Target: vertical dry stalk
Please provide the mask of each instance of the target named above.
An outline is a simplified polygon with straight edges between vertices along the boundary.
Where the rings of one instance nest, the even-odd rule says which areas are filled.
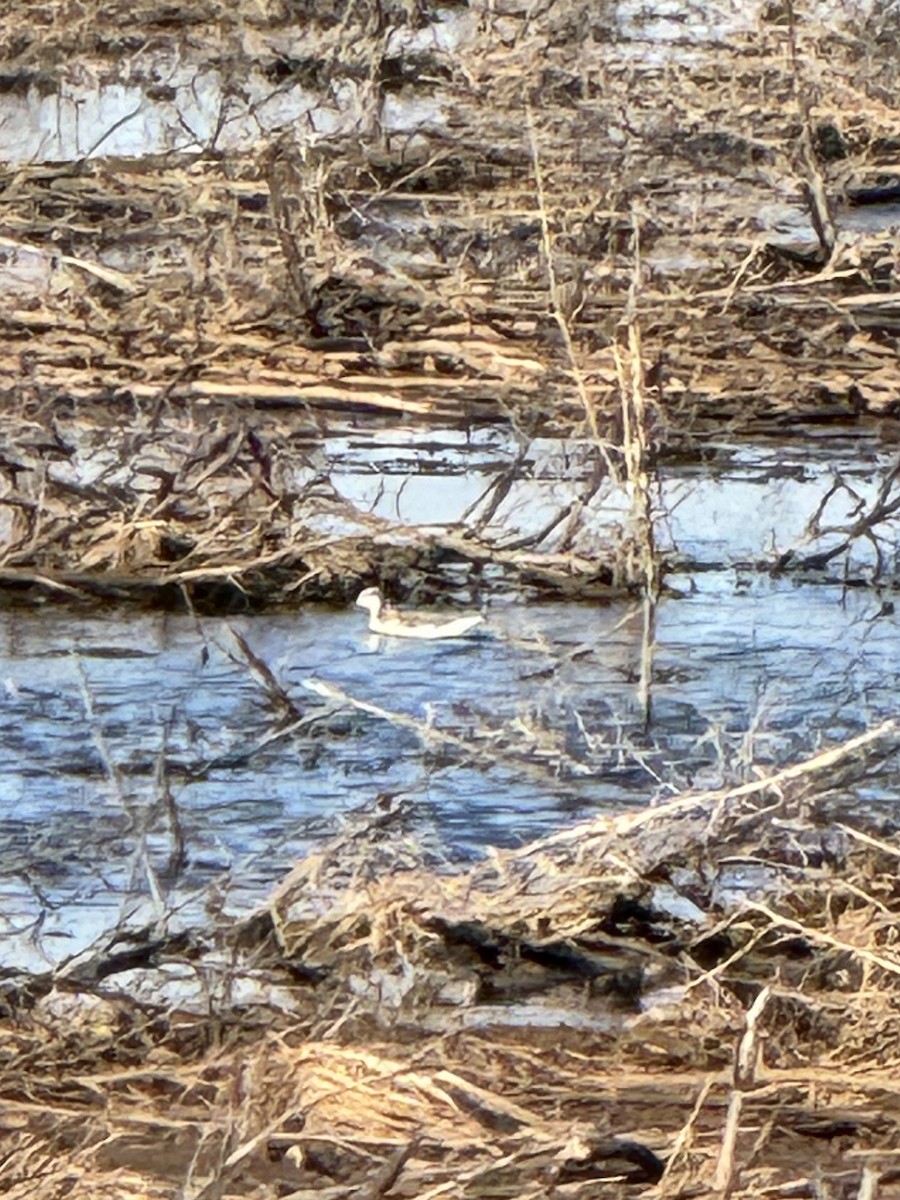
[[[109,782],[123,811],[127,814],[134,830],[139,834],[139,840],[133,855],[131,875],[132,887],[138,882],[139,873],[142,869],[148,891],[159,915],[164,912],[165,904],[157,874],[152,862],[148,840],[152,818],[152,810],[143,810],[128,794],[120,771],[110,751],[97,715],[88,679],[82,662],[79,658],[76,663],[83,706],[94,744],[102,761]],[[128,899],[127,895],[122,898],[123,910]]]
[[[547,275],[549,298],[553,316],[560,331],[568,360],[568,369],[576,388],[592,440],[602,456],[609,475],[614,481],[618,481],[618,475],[610,453],[611,445],[600,433],[594,401],[590,394],[573,339],[563,295],[556,272],[553,238],[547,206],[545,185],[533,112],[530,102],[525,100],[526,123],[534,173],[541,233],[541,244]]]
[[[809,210],[810,218],[819,241],[821,255],[826,264],[834,252],[836,234],[824,179],[820,170],[813,131],[811,105],[801,74],[797,37],[797,26],[793,0],[787,0],[787,8],[793,89],[802,120],[801,153],[807,177],[803,185],[804,196]]]
[[[640,329],[636,314],[641,267],[640,250],[640,232],[637,214],[631,210],[633,259],[632,275],[624,315],[618,329],[614,352],[619,393],[622,430],[622,454],[625,467],[625,485],[629,493],[630,513],[626,572],[629,579],[640,578],[644,602],[644,622],[639,689],[639,699],[645,724],[649,724],[651,715],[651,691],[656,609],[660,586],[660,565],[655,540],[649,455],[649,413],[645,389]]]
[[[662,1179],[660,1183],[660,1196],[666,1196],[670,1191],[670,1186],[675,1166],[679,1159],[692,1144],[695,1130],[701,1113],[713,1086],[713,1080],[709,1078],[703,1082],[688,1118],[676,1138],[666,1164]],[[671,1190],[680,1191],[677,1187]]]
[[[880,1181],[880,1176],[878,1172],[868,1165],[864,1166],[859,1189],[857,1196],[857,1200],[877,1200],[879,1190],[878,1185]]]
[[[735,1169],[735,1149],[745,1093],[754,1087],[760,1051],[758,1025],[771,994],[771,989],[765,986],[756,998],[747,1013],[744,1032],[736,1055],[733,1077],[733,1085],[714,1182],[715,1191],[728,1195],[732,1187]]]
[[[629,576],[640,578],[646,596],[657,599],[660,583],[659,557],[656,550],[653,519],[651,476],[649,464],[649,411],[645,390],[640,331],[636,314],[641,265],[639,227],[636,214],[632,212],[632,233],[633,261],[632,276],[623,318],[618,327],[614,352],[619,393],[622,430],[622,455],[625,467],[625,484],[629,493],[631,538]]]
[[[308,318],[314,306],[316,286],[337,268],[339,246],[325,202],[327,187],[328,169],[325,163],[311,164],[306,161],[306,153],[289,150],[284,143],[276,143],[265,158],[267,184],[271,199],[274,222],[281,247],[287,275],[301,315]]]

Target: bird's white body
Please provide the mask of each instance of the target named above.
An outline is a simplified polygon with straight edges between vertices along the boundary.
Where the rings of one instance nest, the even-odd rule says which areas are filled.
[[[356,604],[369,612],[369,631],[378,635],[432,640],[461,637],[483,622],[482,614],[466,614],[444,621],[437,620],[433,614],[418,612],[398,612],[387,609],[377,588],[365,588],[357,598]]]

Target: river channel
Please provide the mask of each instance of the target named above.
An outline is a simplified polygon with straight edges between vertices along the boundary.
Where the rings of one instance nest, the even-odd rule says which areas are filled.
[[[485,631],[458,641],[421,642],[371,638],[362,610],[323,608],[224,618],[118,611],[82,615],[70,608],[0,612],[0,795],[0,918],[5,966],[62,961],[121,920],[139,924],[176,912],[194,920],[206,906],[238,914],[259,903],[294,860],[337,832],[350,814],[384,794],[403,797],[415,813],[409,836],[436,864],[466,861],[490,846],[514,846],[581,817],[661,800],[684,788],[718,786],[762,766],[784,763],[896,714],[900,635],[887,581],[897,578],[893,529],[880,526],[883,580],[872,582],[874,543],[863,538],[824,580],[773,574],[758,567],[804,542],[811,516],[829,494],[818,525],[840,524],[873,498],[896,453],[874,437],[840,434],[724,452],[714,467],[665,469],[660,485],[658,535],[676,568],[655,614],[649,725],[639,690],[645,619],[640,602],[535,603],[508,591],[485,595]],[[459,519],[490,483],[488,444],[457,446],[449,435],[430,458],[412,432],[332,446],[333,485],[353,511],[432,525]],[[493,520],[539,523],[576,482],[546,464],[572,459],[546,446]],[[609,502],[595,520],[620,519]],[[890,811],[892,796],[871,797]]]

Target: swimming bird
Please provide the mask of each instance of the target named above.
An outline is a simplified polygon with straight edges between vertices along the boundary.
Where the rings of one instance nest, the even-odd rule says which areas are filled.
[[[481,614],[466,614],[444,621],[437,620],[434,614],[422,612],[400,612],[386,606],[377,588],[370,587],[363,590],[357,598],[356,605],[369,611],[369,628],[371,632],[380,635],[432,640],[461,637],[485,620]]]

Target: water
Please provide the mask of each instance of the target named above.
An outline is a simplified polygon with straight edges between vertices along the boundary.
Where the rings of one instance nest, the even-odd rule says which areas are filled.
[[[875,542],[863,537],[831,565],[832,582],[802,582],[758,569],[791,548],[802,554],[833,545],[876,497],[897,456],[874,436],[833,429],[826,435],[799,430],[794,440],[723,448],[702,467],[663,464],[656,497],[658,538],[677,567],[655,615],[651,720],[646,728],[639,689],[646,614],[634,602],[527,604],[511,587],[488,589],[487,631],[463,641],[433,643],[369,638],[362,611],[322,609],[225,620],[119,613],[86,616],[64,609],[0,612],[0,795],[5,803],[0,823],[0,940],[13,961],[57,961],[121,918],[149,921],[176,907],[183,919],[200,919],[207,903],[236,914],[260,902],[293,861],[336,831],[348,812],[386,793],[407,797],[418,814],[413,836],[437,862],[469,859],[489,845],[516,845],[579,817],[651,802],[689,786],[719,786],[753,764],[779,765],[896,714],[894,665],[900,649],[889,581],[898,579],[896,529],[886,520],[877,529],[884,576],[879,586],[849,587],[843,581],[875,581]],[[500,542],[540,529],[552,514],[584,493],[591,469],[591,448],[582,442],[534,440],[524,453],[511,435],[495,428],[463,432],[377,429],[335,432],[316,448],[311,472],[328,474],[338,498],[321,516],[323,526],[382,530],[388,539],[487,514],[493,485],[517,461],[515,480],[485,525],[484,535]],[[607,482],[586,504],[572,536],[574,551],[603,560],[629,509],[622,488]],[[66,469],[81,483],[103,468],[107,447],[87,443]]]
[[[661,550],[703,570],[739,561],[770,563],[788,551],[802,556],[830,548],[843,540],[843,533],[877,497],[884,477],[896,465],[898,450],[856,430],[832,429],[828,434],[799,429],[794,439],[724,447],[710,446],[708,462],[691,466],[662,466],[656,498],[657,540]],[[402,526],[420,527],[478,520],[492,500],[492,487],[515,461],[519,446],[502,430],[488,429],[424,439],[420,432],[400,428],[367,439],[361,434],[327,439],[324,450],[328,472],[338,494],[357,512]],[[534,438],[515,470],[515,478],[483,529],[499,546],[540,531],[567,505],[580,501],[589,486],[595,491],[585,505],[575,532],[565,522],[540,546],[545,553],[556,550],[563,535],[571,536],[570,551],[587,557],[606,554],[628,520],[629,502],[623,489],[611,482],[598,488],[590,480],[594,448],[584,441]],[[877,560],[874,544],[858,537],[844,563],[847,573],[872,572]],[[881,557],[893,569],[898,561],[897,530],[883,522],[879,528]],[[810,525],[818,511],[817,529]]]
[[[656,616],[652,723],[644,730],[638,691],[644,617],[637,604],[526,604],[498,596],[490,608],[487,632],[464,641],[432,643],[369,638],[361,610],[322,610],[225,620],[166,615],[105,614],[86,617],[62,610],[0,613],[0,681],[4,718],[0,732],[0,884],[3,896],[0,935],[5,964],[58,962],[120,919],[148,920],[173,907],[195,919],[209,903],[236,913],[258,903],[295,858],[336,830],[347,812],[385,792],[410,797],[420,818],[413,836],[439,861],[472,858],[489,845],[515,845],[574,819],[624,805],[644,805],[686,786],[716,786],[742,762],[782,763],[896,713],[897,619],[873,590],[794,582],[727,567],[673,578],[683,594],[663,599]],[[745,512],[747,477],[739,472],[734,487]],[[722,527],[711,523],[711,547],[719,554]],[[770,481],[758,472],[756,486],[764,496]]]
[[[314,90],[289,77],[275,84],[260,67],[251,66],[241,74],[240,87],[210,59],[218,56],[209,42],[207,55],[185,46],[180,53],[162,45],[114,62],[119,79],[110,80],[111,63],[80,61],[78,72],[61,78],[53,90],[39,84],[4,95],[0,104],[0,134],[3,160],[9,164],[189,152],[212,148],[240,151],[257,148],[261,139],[290,127],[311,145],[323,138],[357,133],[369,80],[357,81],[348,71],[329,89]],[[450,8],[436,10],[432,23],[419,30],[394,30],[384,50],[389,54],[433,52],[453,55],[479,35],[475,15]],[[439,104],[389,95],[379,116],[384,132],[409,132],[446,124]],[[293,61],[328,50],[298,39],[298,29],[290,22],[283,28],[269,30],[264,41],[254,44],[250,33],[243,48],[249,62]]]
[[[22,92],[13,90],[0,101],[0,130],[4,160],[11,165],[112,156],[124,157],[208,149],[245,150],[288,127],[311,144],[328,137],[357,133],[372,81],[346,72],[328,89],[313,90],[290,77],[275,82],[252,63],[292,62],[329,53],[327,40],[318,47],[289,23],[256,36],[246,28],[241,48],[251,66],[241,75],[239,89],[217,63],[214,43],[204,56],[187,40],[179,52],[163,42],[112,62],[80,63],[51,90],[38,81]],[[755,36],[769,28],[764,0],[698,0],[686,7],[682,0],[618,0],[609,16],[610,58],[617,63],[633,60],[645,68],[709,61],[721,46]],[[419,29],[392,30],[383,51],[389,56],[432,53],[463,61],[488,38],[513,38],[522,33],[522,19],[483,14],[453,5],[433,9],[433,19]],[[448,133],[449,122],[441,100],[387,93],[378,121],[383,132],[411,135],[426,128]],[[856,28],[873,13],[872,0],[816,0],[808,15],[833,28]],[[603,55],[603,45],[590,47],[593,55]]]

